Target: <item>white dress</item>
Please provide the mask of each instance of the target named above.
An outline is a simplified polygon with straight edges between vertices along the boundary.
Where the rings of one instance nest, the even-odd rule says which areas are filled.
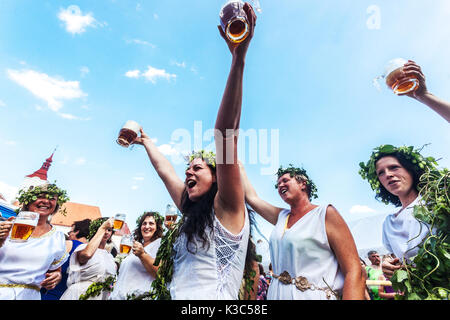
[[[341,292],[344,282],[344,277],[339,267],[338,262],[329,244],[325,224],[326,210],[329,205],[317,207],[310,211],[301,218],[290,228],[284,231],[290,210],[285,209],[280,212],[277,223],[270,237],[270,252],[273,270],[273,273],[278,276],[286,270],[292,278],[301,276],[306,277],[309,282],[318,288],[324,288],[331,287],[334,291]],[[307,290],[303,292],[298,289],[294,284],[285,284],[274,277],[268,289],[267,300],[326,300],[327,296],[326,292],[321,290]],[[336,299],[335,295],[331,295],[329,299]]]
[[[116,274],[117,266],[112,255],[107,250],[98,248],[92,257],[84,264],[81,266],[77,259],[77,253],[85,248],[89,244],[85,243],[78,246],[71,256],[68,270],[67,289],[61,297],[60,300],[79,300],[80,294],[85,294],[88,287],[93,283],[103,281],[109,276],[113,276]],[[99,296],[89,298],[89,300],[106,300],[110,293],[103,290]]]
[[[423,222],[419,221],[413,216],[414,206],[419,204],[421,197],[419,196],[409,205],[403,209],[386,217],[383,224],[383,231],[382,240],[385,247],[390,253],[394,253],[402,262],[403,256],[407,259],[412,259],[418,252],[419,248],[417,247],[429,231],[428,226]]]
[[[0,300],[41,300],[40,287],[40,283],[45,279],[45,275],[48,270],[54,270],[59,268],[68,258],[68,253],[66,252],[65,235],[53,226],[51,230],[45,234],[39,237],[31,237],[25,242],[11,242],[8,237],[0,249]]]
[[[148,273],[140,259],[132,253],[131,253],[121,262],[116,283],[109,299],[114,300],[126,300],[128,295],[134,294],[139,295],[150,291],[151,285],[155,278]],[[162,238],[158,238],[144,247],[145,252],[155,259]]]
[[[174,272],[169,288],[172,300],[234,300],[238,299],[238,294],[243,277],[250,227],[247,210],[245,210],[245,221],[244,226],[238,234],[233,234],[227,230],[215,216],[214,220],[213,231],[209,226],[206,230],[209,242],[209,247],[202,248],[202,243],[196,239],[197,247],[197,251],[194,255],[186,249],[186,243],[187,239],[185,234],[180,234],[175,244]]]

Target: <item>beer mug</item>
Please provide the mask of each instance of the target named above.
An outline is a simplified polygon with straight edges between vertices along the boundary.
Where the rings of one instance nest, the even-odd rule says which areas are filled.
[[[14,220],[10,235],[10,241],[17,242],[24,242],[28,240],[37,225],[39,218],[39,214],[34,212],[26,211],[22,211],[17,214]]]
[[[408,93],[417,90],[419,86],[419,80],[412,76],[404,77],[403,72],[403,67],[408,61],[402,58],[397,58],[389,61],[385,67],[384,73],[380,76],[374,79],[374,85],[380,90],[380,86],[378,82],[381,79],[383,79],[388,87],[397,95],[407,94]]]
[[[245,40],[248,35],[250,31],[249,25],[246,14],[243,8],[244,6],[244,2],[240,0],[228,0],[223,6],[220,11],[220,22],[222,29],[229,40],[236,43],[239,43]],[[259,0],[252,1],[252,6],[256,11],[261,12],[261,9],[259,5]]]
[[[139,135],[141,127],[138,123],[132,120],[128,120],[121,129],[119,133],[119,135],[116,141],[119,145],[123,147],[128,148],[137,137]]]
[[[121,230],[125,221],[126,215],[122,213],[117,213],[114,218],[113,230],[116,231],[117,231]]]
[[[168,204],[166,208],[164,223],[165,227],[168,229],[169,229],[176,223],[177,219],[180,214],[178,210],[174,205]]]
[[[128,255],[130,252],[133,245],[134,239],[132,235],[130,234],[128,235],[124,235],[121,240],[120,245],[120,253],[126,255]]]

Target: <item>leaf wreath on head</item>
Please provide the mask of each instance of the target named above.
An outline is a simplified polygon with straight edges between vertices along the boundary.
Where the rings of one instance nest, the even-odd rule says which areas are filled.
[[[64,190],[56,186],[56,181],[53,183],[46,183],[42,185],[38,186],[32,186],[27,190],[23,189],[19,191],[18,198],[19,203],[23,206],[27,206],[32,203],[36,201],[40,196],[44,195],[48,199],[56,199],[58,208],[60,209],[64,203],[70,200],[67,196],[67,192]],[[64,209],[60,212],[64,215],[66,215],[66,210]]]
[[[108,217],[103,217],[92,221],[89,226],[89,234],[87,238],[89,240],[91,240],[95,235],[102,224],[107,220],[108,220]]]
[[[157,225],[161,224],[162,225],[164,221],[164,218],[159,212],[155,211],[145,211],[144,213],[139,216],[136,220],[136,225],[139,226],[139,224],[143,216],[144,216],[147,214],[152,213],[154,218]]]
[[[419,153],[426,145],[419,149],[416,149],[412,146],[404,146],[396,147],[392,145],[380,145],[374,149],[367,163],[361,162],[359,164],[360,168],[359,173],[363,179],[367,180],[372,188],[377,194],[382,202],[386,204],[391,203],[391,200],[381,193],[381,185],[376,172],[376,162],[381,158],[386,156],[400,154],[414,167],[417,172],[425,172],[437,170],[437,162],[435,158],[431,157],[424,157]]]
[[[200,158],[205,161],[208,165],[215,169],[216,167],[216,156],[214,152],[210,151],[206,151],[202,149],[202,150],[196,152],[192,150],[192,153],[185,157],[186,161],[188,161],[188,166],[195,158]]]
[[[314,199],[318,198],[317,192],[318,192],[317,188],[313,181],[311,180],[307,174],[305,169],[301,168],[295,167],[291,164],[286,168],[282,168],[284,167],[280,166],[277,172],[277,177],[278,179],[285,174],[288,173],[290,174],[290,177],[294,177],[299,178],[303,181],[307,183],[305,184],[309,187],[310,193],[309,195],[310,201],[313,197]],[[275,184],[275,188],[278,189],[278,184],[279,183]]]

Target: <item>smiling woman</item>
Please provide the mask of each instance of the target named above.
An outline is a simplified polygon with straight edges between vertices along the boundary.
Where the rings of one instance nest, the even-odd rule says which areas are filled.
[[[54,184],[47,184],[20,191],[18,200],[22,205],[22,210],[30,211],[40,214],[36,227],[27,241],[19,242],[5,241],[13,224],[13,219],[0,223],[0,230],[7,230],[0,233],[0,299],[12,300],[17,299],[41,300],[41,296],[39,291],[41,287],[52,290],[61,279],[60,267],[68,259],[67,246],[64,234],[49,223],[49,219],[67,199],[65,191],[60,189]]]
[[[135,299],[149,291],[154,280],[158,269],[154,264],[157,252],[161,243],[161,238],[163,234],[163,217],[157,212],[145,212],[137,219],[137,226],[133,234],[135,240],[132,247],[132,252],[121,262],[119,272],[118,278],[110,297],[111,300],[116,300]]]
[[[373,150],[371,157],[367,163],[360,163],[360,175],[369,181],[372,189],[376,191],[376,198],[387,204],[393,204],[397,207],[401,207],[399,211],[387,216],[383,224],[383,243],[387,250],[396,255],[395,264],[387,264],[391,272],[399,268],[399,261],[407,261],[418,253],[418,246],[429,231],[422,221],[416,220],[413,214],[414,207],[420,203],[419,187],[420,177],[425,173],[435,170],[437,166],[436,160],[432,157],[423,157],[417,149],[412,146],[408,147],[404,146],[398,147],[390,145],[381,145]]]

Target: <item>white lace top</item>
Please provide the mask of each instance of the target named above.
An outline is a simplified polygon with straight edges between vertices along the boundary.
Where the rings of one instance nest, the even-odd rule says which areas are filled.
[[[195,254],[189,252],[186,248],[187,237],[181,233],[175,244],[174,273],[169,288],[173,300],[234,300],[238,299],[238,293],[243,277],[250,227],[247,210],[245,212],[245,221],[244,226],[239,234],[235,235],[228,231],[215,216],[213,230],[209,227],[205,230],[208,238],[209,246],[202,247],[202,242],[196,239],[197,251],[192,250]]]

